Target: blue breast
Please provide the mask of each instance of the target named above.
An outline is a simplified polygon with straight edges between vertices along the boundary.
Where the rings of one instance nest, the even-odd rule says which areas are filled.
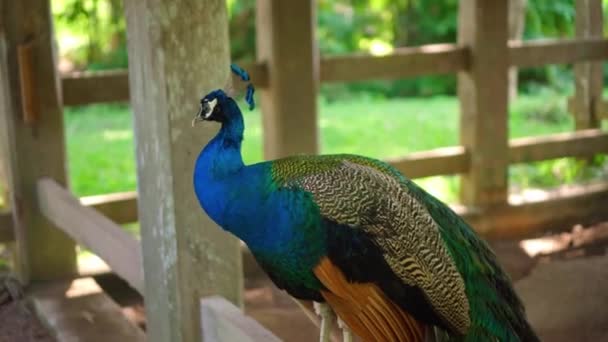
[[[218,225],[240,238],[253,250],[277,253],[284,253],[301,257],[312,254],[318,257],[318,247],[313,251],[306,245],[311,245],[311,239],[315,244],[320,244],[319,240],[324,240],[320,225],[319,213],[309,194],[297,189],[277,189],[271,177],[271,163],[261,163],[243,167],[229,176],[219,177],[214,176],[211,162],[203,152],[197,162],[194,177],[195,192],[203,209]]]
[[[300,293],[314,292],[321,286],[312,271],[322,256],[326,255],[326,238],[321,222],[319,211],[310,194],[300,189],[278,187],[274,182],[271,175],[272,164],[268,162],[245,166],[240,155],[240,132],[229,124],[224,124],[217,136],[203,149],[196,162],[194,176],[194,186],[196,194],[202,208],[219,226],[235,235],[246,243],[258,260],[279,286]]]

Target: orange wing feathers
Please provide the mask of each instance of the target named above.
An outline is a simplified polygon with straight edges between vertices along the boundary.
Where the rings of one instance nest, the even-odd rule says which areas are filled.
[[[352,283],[347,280],[341,270],[326,257],[314,268],[314,273],[327,289],[320,292],[323,297],[341,319],[351,328],[354,333],[366,341],[401,341],[420,342],[424,340],[425,326],[400,308],[389,299],[379,287],[372,283]]]

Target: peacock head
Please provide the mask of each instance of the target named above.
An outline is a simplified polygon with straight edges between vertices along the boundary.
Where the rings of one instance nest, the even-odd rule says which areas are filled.
[[[240,114],[238,107],[232,98],[222,90],[218,89],[211,92],[202,98],[200,102],[200,108],[192,123],[193,127],[197,122],[204,121],[214,121],[224,123],[229,120],[232,114]],[[234,64],[232,64],[231,69],[233,76],[237,77],[245,85],[246,93],[245,98],[250,110],[253,110],[255,105],[253,96],[254,92],[254,88],[246,71]],[[230,93],[235,93],[237,90],[231,90]],[[237,87],[233,84],[235,88]]]
[[[222,123],[225,122],[228,117],[225,109],[228,107],[228,102],[233,100],[222,90],[218,89],[208,94],[201,99],[199,110],[192,122],[193,127],[197,122],[206,121],[214,121]]]

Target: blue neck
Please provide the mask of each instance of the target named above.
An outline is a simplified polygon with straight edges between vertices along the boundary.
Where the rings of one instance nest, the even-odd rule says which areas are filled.
[[[241,145],[243,138],[244,128],[243,117],[238,107],[231,98],[222,104],[226,118],[222,124],[221,128],[214,138],[210,141],[200,153],[196,162],[194,173],[194,185],[196,194],[202,207],[213,220],[221,226],[224,222],[223,215],[227,204],[235,195],[234,187],[235,177],[245,167],[241,155]]]
[[[195,191],[201,206],[210,218],[220,226],[245,241],[255,254],[266,250],[268,260],[275,260],[270,254],[277,254],[295,249],[309,251],[305,256],[300,255],[288,262],[283,263],[287,270],[296,270],[296,266],[307,260],[310,265],[315,264],[321,254],[318,249],[324,246],[320,243],[313,251],[308,247],[304,248],[313,235],[321,237],[318,225],[313,224],[315,207],[303,191],[277,191],[271,173],[272,164],[268,162],[245,166],[241,154],[241,145],[244,129],[243,117],[237,106],[233,102],[222,108],[227,117],[218,133],[201,152],[196,162],[194,174],[194,183]]]
[[[208,143],[199,156],[196,167],[196,173],[203,172],[215,180],[220,180],[238,171],[244,167],[241,152],[241,146],[243,138],[244,128],[244,123],[242,114],[234,101],[228,100],[224,105],[227,118],[222,124],[221,128],[215,137]]]

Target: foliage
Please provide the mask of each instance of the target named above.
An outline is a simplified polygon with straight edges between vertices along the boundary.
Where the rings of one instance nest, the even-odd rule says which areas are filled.
[[[538,0],[529,0],[527,4],[528,7],[526,13],[524,39],[534,39],[550,37],[555,38],[562,38],[573,37],[574,32],[575,7],[572,1]]]
[[[317,0],[317,32],[319,49],[323,55],[344,54],[356,52],[387,53],[398,47],[437,43],[455,42],[457,30],[458,0],[425,1],[419,0]],[[74,62],[77,68],[96,69],[123,68],[127,66],[127,54],[122,0],[53,0],[53,7],[62,54],[66,60]],[[440,76],[391,81],[373,81],[354,84],[322,86],[322,92],[329,98],[338,98],[354,93],[359,97],[361,92],[369,92],[388,97],[394,97],[410,95],[455,94],[456,78]],[[575,11],[571,0],[528,0],[524,38],[531,39],[550,37],[560,38],[573,36]],[[233,60],[239,61],[255,59],[255,0],[227,0]],[[538,85],[550,86],[563,90],[563,84],[572,84],[571,74],[566,66],[551,66],[546,68],[525,69],[520,73],[521,91],[533,91]]]
[[[251,61],[255,60],[256,43],[255,38],[256,33],[255,28],[255,0],[227,0],[229,18],[229,31],[231,43],[231,50],[232,58],[237,61]]]
[[[95,69],[123,68],[127,67],[126,42],[126,26],[124,16],[123,0],[61,0],[52,2],[52,8],[57,33],[63,58],[75,63],[77,68]]]

